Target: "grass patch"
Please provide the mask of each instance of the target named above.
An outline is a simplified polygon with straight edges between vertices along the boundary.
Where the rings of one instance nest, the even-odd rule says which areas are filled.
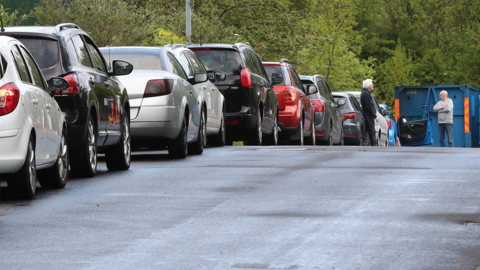
[[[235,146],[243,146],[243,144],[244,146],[243,141],[234,141],[232,145]]]

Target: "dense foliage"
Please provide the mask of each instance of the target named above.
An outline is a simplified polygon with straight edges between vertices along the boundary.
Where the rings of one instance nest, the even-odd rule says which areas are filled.
[[[360,90],[362,81],[366,78],[374,78],[376,87],[375,94],[382,102],[393,105],[393,86],[398,85],[460,84],[480,85],[480,55],[480,1],[473,0],[266,0],[193,0],[192,42],[220,42],[230,43],[243,42],[250,44],[265,61],[277,61],[281,58],[288,58],[301,74],[321,74],[327,79],[334,91]],[[74,22],[91,34],[98,45],[163,45],[169,43],[185,42],[185,0],[42,0],[30,13],[39,25],[51,25],[63,22]],[[14,15],[9,15],[7,22],[15,22]]]

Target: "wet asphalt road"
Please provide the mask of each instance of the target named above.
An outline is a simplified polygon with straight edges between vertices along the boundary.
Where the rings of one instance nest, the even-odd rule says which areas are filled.
[[[0,269],[228,269],[476,269],[480,267],[480,226],[474,223],[480,221],[479,149],[331,147],[231,147],[206,149],[202,156],[191,156],[184,160],[170,160],[165,152],[134,153],[131,169],[125,172],[107,172],[104,162],[100,163],[97,177],[90,179],[71,179],[65,189],[52,191],[37,189],[38,194],[33,201],[18,201],[10,199],[4,182],[0,204]]]

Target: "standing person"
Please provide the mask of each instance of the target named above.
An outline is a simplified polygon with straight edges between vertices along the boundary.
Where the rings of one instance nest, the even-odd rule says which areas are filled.
[[[443,89],[440,93],[440,100],[433,108],[434,111],[438,111],[438,123],[440,135],[440,146],[445,148],[445,132],[448,137],[448,146],[453,148],[453,106],[454,108],[453,102],[448,96],[448,92]]]
[[[378,121],[378,118],[376,114],[376,110],[374,105],[374,101],[373,97],[371,93],[374,87],[372,79],[367,79],[363,81],[363,89],[361,93],[360,99],[363,113],[365,117],[366,125],[366,132],[368,132],[369,137],[371,146],[377,146],[378,142],[376,138],[375,121]],[[366,138],[366,134],[364,134],[364,138]]]

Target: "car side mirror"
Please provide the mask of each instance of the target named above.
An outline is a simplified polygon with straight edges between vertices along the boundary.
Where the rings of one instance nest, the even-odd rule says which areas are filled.
[[[127,75],[131,73],[133,70],[133,65],[125,61],[119,60],[114,60],[112,66],[113,64],[113,72],[109,73],[109,75],[119,76],[123,75]]]
[[[313,85],[309,85],[307,88],[307,95],[314,94],[318,92],[318,91],[317,87]]]
[[[198,73],[194,75],[194,80],[193,80],[195,84],[200,83],[202,83],[208,80],[208,76],[207,73]]]
[[[274,85],[279,84],[283,82],[283,76],[280,74],[276,73],[272,73],[272,84]]]
[[[57,91],[62,91],[67,90],[70,86],[69,82],[63,78],[59,77],[52,77],[48,82],[49,89],[48,87],[48,89],[52,97]]]
[[[346,99],[344,98],[339,98],[337,101],[337,105],[340,106],[342,106],[346,104]]]
[[[382,108],[382,114],[385,116],[390,114],[393,112],[390,110],[383,110]]]

